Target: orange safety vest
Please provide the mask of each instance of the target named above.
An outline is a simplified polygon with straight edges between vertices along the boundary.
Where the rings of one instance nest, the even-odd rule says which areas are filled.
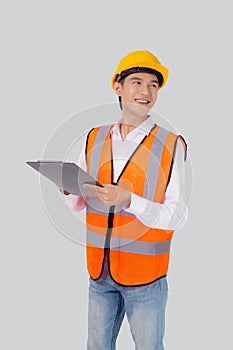
[[[109,251],[109,271],[113,280],[119,284],[129,286],[134,286],[148,284],[166,275],[168,270],[170,246],[173,232],[161,229],[151,228],[145,225],[133,215],[127,212],[119,205],[108,207],[91,196],[87,202],[86,215],[87,236],[86,253],[88,271],[92,279],[96,280],[100,278],[102,273],[106,252]],[[171,173],[176,143],[179,136],[157,125],[152,128],[150,132],[140,143],[127,162],[116,183],[113,182],[113,167],[111,141],[111,131],[113,124],[92,129],[88,135],[86,145],[86,152],[87,172],[102,184],[113,184],[118,185],[140,196],[155,202],[163,203],[165,193]]]

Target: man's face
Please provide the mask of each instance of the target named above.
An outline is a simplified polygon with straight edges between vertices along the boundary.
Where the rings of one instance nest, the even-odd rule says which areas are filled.
[[[156,76],[152,74],[139,72],[141,73],[133,73],[126,77],[123,86],[119,83],[115,83],[115,91],[119,97],[121,95],[122,105],[122,110],[123,114],[133,116],[139,117],[143,117],[147,116],[150,110],[154,105],[157,99],[159,85],[158,84],[158,80]]]

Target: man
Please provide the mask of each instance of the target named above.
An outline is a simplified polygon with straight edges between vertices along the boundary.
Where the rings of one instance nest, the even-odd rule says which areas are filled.
[[[80,156],[79,165],[105,186],[103,187],[87,184],[83,186],[96,196],[85,197],[71,195],[65,196],[72,204],[73,210],[80,210],[86,207],[87,241],[87,265],[90,276],[87,350],[109,350],[115,349],[116,340],[125,314],[127,316],[136,350],[164,350],[163,341],[165,325],[165,310],[167,298],[167,276],[170,246],[174,230],[183,226],[187,218],[187,210],[182,193],[186,152],[186,145],[183,138],[155,124],[149,113],[156,102],[159,90],[165,85],[169,72],[150,51],[134,51],[122,58],[112,78],[112,86],[119,99],[122,116],[117,124],[94,128],[88,133],[85,146]]]

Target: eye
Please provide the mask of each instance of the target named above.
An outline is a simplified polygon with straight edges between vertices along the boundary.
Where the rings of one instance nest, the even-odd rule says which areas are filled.
[[[136,80],[132,82],[135,84],[140,85],[141,83],[142,82]]]
[[[153,87],[157,89],[158,88],[158,84],[152,84],[152,88]]]

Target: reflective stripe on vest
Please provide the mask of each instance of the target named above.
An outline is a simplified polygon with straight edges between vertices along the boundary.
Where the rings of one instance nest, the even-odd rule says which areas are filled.
[[[159,170],[158,164],[159,164],[161,160],[164,143],[167,137],[169,132],[167,130],[160,128],[156,137],[153,143],[149,160],[148,165],[146,177],[149,180],[145,183],[144,188],[144,190],[143,197],[149,199],[149,200],[153,200],[157,182]]]
[[[98,176],[98,171],[100,159],[100,154],[101,154],[103,139],[104,141],[107,135],[110,130],[110,126],[108,125],[100,128],[100,130],[98,133],[96,138],[94,147],[92,151],[92,161],[90,165],[90,174],[96,179]]]
[[[160,242],[145,242],[126,239],[120,238],[111,238],[111,244],[110,249],[115,250],[120,250],[124,252],[140,254],[147,255],[158,255],[166,253],[170,251],[171,240],[164,241]],[[99,248],[104,248],[105,244],[105,236],[100,235],[88,230],[87,231],[87,245],[93,246]]]

